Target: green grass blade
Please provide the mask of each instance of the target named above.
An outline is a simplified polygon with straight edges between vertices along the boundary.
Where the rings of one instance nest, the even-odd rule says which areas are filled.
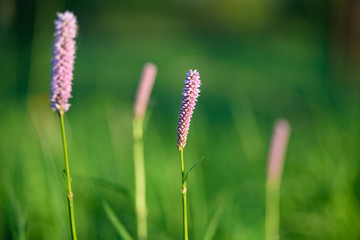
[[[210,240],[214,239],[215,234],[219,223],[220,218],[223,212],[224,205],[222,201],[217,209],[215,213],[211,219],[208,226],[203,239],[206,240]]]
[[[185,182],[186,181],[190,172],[204,159],[204,156],[194,164],[186,174],[185,178]]]
[[[102,202],[102,206],[104,210],[106,215],[118,233],[120,237],[124,240],[133,240],[133,239],[128,232],[125,227],[118,218],[113,210],[108,203],[104,200]]]

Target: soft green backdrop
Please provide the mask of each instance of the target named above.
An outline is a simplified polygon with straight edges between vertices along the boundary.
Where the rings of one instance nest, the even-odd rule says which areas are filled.
[[[74,78],[72,106],[66,116],[66,123],[78,235],[80,239],[121,239],[103,208],[104,199],[133,237],[136,233],[133,204],[134,187],[131,126],[133,100],[143,63],[150,61],[158,65],[158,74],[150,103],[145,134],[145,151],[150,239],[182,239],[179,155],[176,145],[176,131],[184,77],[189,68],[198,68],[203,83],[201,96],[195,111],[185,152],[185,165],[188,170],[200,157],[205,159],[191,174],[188,183],[191,239],[236,239],[258,240],[264,237],[264,193],[267,152],[274,121],[279,118],[287,118],[293,126],[284,170],[281,194],[281,239],[360,239],[360,175],[359,170],[360,104],[360,50],[359,5],[356,1],[264,0],[169,0],[136,1],[94,0],[58,1],[32,0],[0,0],[0,239],[70,239],[63,173],[64,168],[59,123],[49,104],[50,63],[53,37],[53,25],[57,11],[72,10],[77,16],[80,27]]]

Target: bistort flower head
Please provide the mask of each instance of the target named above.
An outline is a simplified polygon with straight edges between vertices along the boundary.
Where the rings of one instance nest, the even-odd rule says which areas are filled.
[[[177,134],[178,136],[177,141],[177,145],[180,151],[182,151],[186,144],[191,118],[200,92],[199,88],[201,84],[199,72],[196,70],[192,71],[190,68],[189,73],[186,74],[184,90],[183,91],[183,96],[178,125]]]
[[[134,114],[135,118],[143,118],[147,107],[150,96],[154,83],[157,72],[157,69],[154,63],[146,63],[143,68],[143,69],[139,85],[137,90],[134,108]]]
[[[268,164],[267,175],[268,179],[280,181],[283,169],[285,155],[289,139],[291,128],[289,122],[285,119],[280,119],[275,122],[274,127],[270,148],[268,159]]]
[[[52,76],[50,95],[51,108],[56,112],[61,113],[67,112],[70,106],[67,100],[73,96],[71,96],[75,51],[75,41],[74,39],[77,35],[78,26],[77,25],[77,20],[72,12],[66,11],[66,12],[57,14],[57,19],[55,22],[55,38],[53,48],[52,69],[51,78]]]

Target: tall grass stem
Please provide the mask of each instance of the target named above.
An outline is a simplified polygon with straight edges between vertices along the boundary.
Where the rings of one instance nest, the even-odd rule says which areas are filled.
[[[77,237],[75,223],[74,209],[73,200],[73,194],[71,186],[71,181],[69,163],[68,156],[66,139],[64,123],[64,111],[60,110],[59,113],[60,121],[62,136],[63,148],[64,152],[65,166],[65,170],[67,186],[67,195],[69,212],[71,235],[73,240],[77,240]]]
[[[187,209],[186,194],[187,190],[185,174],[184,166],[183,151],[182,149],[180,152],[181,174],[182,178],[182,186],[181,191],[182,197],[183,215],[183,238],[184,240],[188,240],[188,232],[187,213]]]
[[[280,185],[278,181],[274,181],[268,179],[266,183],[266,207],[265,228],[265,240],[278,240],[279,238],[279,232],[280,210]]]
[[[145,167],[144,157],[143,140],[143,118],[134,118],[133,123],[134,150],[134,158],[135,180],[135,204],[137,220],[137,234],[139,240],[143,240],[147,239],[148,234],[147,225],[147,218],[146,195],[146,190]]]

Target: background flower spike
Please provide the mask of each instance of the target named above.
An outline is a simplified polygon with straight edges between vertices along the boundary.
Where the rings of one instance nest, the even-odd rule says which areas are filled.
[[[148,230],[147,217],[148,213],[146,199],[146,181],[144,153],[143,133],[144,129],[144,118],[152,90],[155,80],[157,70],[156,66],[152,63],[146,63],[143,68],[139,84],[136,95],[134,107],[133,132],[134,142],[133,146],[135,179],[135,208],[137,223],[137,235],[139,240],[146,240],[148,237]]]

